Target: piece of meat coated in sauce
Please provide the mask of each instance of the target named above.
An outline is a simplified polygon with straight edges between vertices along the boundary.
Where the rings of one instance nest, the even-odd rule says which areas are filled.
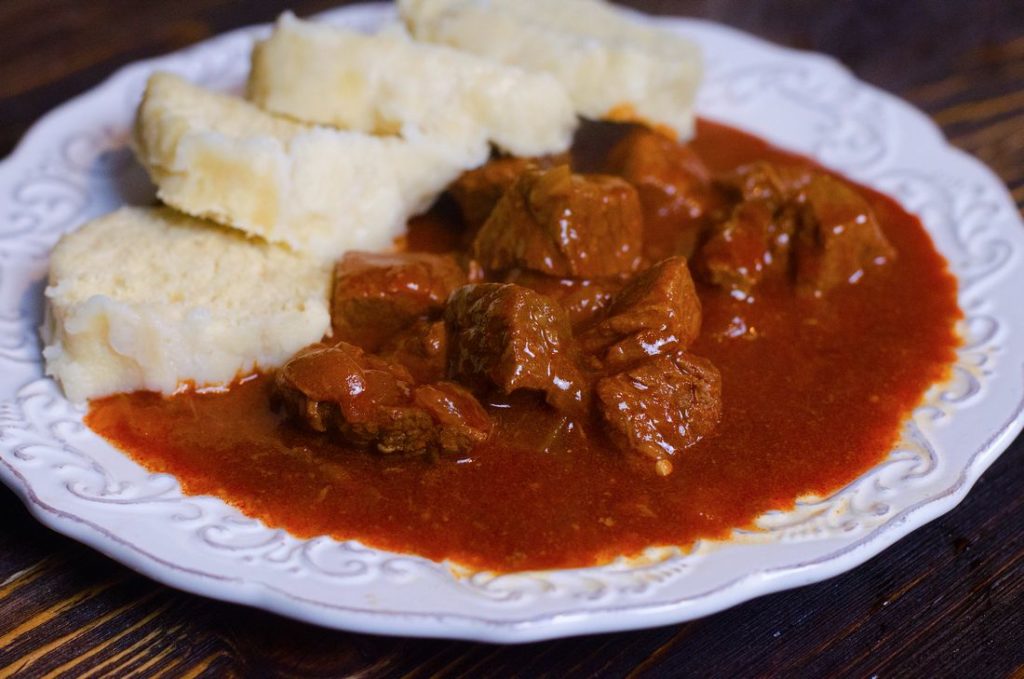
[[[331,345],[316,344],[303,349],[285,364],[275,375],[275,398],[289,415],[315,431],[335,434],[354,446],[372,448],[383,454],[436,452],[462,453],[487,439],[492,425],[486,412],[471,394],[459,385],[447,382],[417,386],[405,368],[368,353],[353,345],[342,342]]]
[[[895,258],[895,250],[885,237],[871,208],[865,199],[848,185],[828,175],[817,174],[800,190],[798,201],[802,209],[800,223],[793,245],[796,283],[800,291],[818,296],[842,284],[856,282],[869,268],[881,265]]]
[[[507,395],[522,388],[544,392],[547,403],[563,412],[580,412],[584,399],[584,381],[576,360],[570,325],[565,311],[551,299],[532,290],[515,284],[486,283],[467,285],[455,291],[450,298],[444,316],[448,340],[448,377],[480,392],[496,388]]]
[[[514,283],[531,289],[556,301],[567,313],[572,327],[575,331],[590,324],[610,303],[615,293],[621,290],[626,281],[621,277],[576,279],[549,276],[525,269],[514,269],[505,276],[505,282]]]
[[[447,359],[447,338],[443,321],[431,321],[419,320],[387,341],[379,351],[381,357],[406,368],[417,383],[429,383],[444,379]]]
[[[464,173],[447,188],[458,206],[464,222],[471,230],[476,230],[485,222],[506,190],[513,185],[520,174],[531,168],[544,169],[568,163],[568,154],[525,158],[508,156],[493,158],[482,166]]]
[[[674,352],[687,347],[696,339],[700,331],[702,316],[700,303],[685,257],[672,257],[661,261],[635,277],[613,297],[605,318],[579,337],[585,351],[597,360],[603,370],[618,370],[653,355]]]
[[[453,290],[467,282],[466,275],[453,256],[425,253],[381,253],[349,252],[336,264],[332,304],[333,339],[357,345],[367,351],[376,351],[388,339],[418,320],[438,317],[443,310],[446,299]]]
[[[644,216],[644,253],[653,261],[677,254],[690,256],[694,250],[707,221],[704,217],[719,205],[721,200],[712,182],[710,172],[695,151],[687,145],[645,128],[636,128],[626,135],[611,150],[606,163],[607,172],[624,178],[637,189]]]
[[[791,240],[796,227],[796,210],[774,207],[768,199],[752,199],[738,203],[727,219],[712,227],[695,261],[695,268],[702,280],[722,288],[749,293],[772,270],[787,270]]]
[[[721,377],[717,368],[707,359],[680,352],[675,354],[652,357],[617,374],[599,380],[595,388],[596,399],[602,418],[613,441],[623,450],[638,454],[644,459],[654,462],[657,474],[666,475],[672,471],[671,458],[715,431],[721,416]]]
[[[476,236],[473,245],[473,255],[488,272],[523,268],[558,277],[587,278],[610,276],[634,272],[641,266],[643,219],[635,188],[621,179],[609,176],[573,174],[567,165],[547,170],[526,170],[504,194]]]
[[[791,242],[797,226],[798,210],[793,201],[796,191],[809,180],[811,170],[798,166],[783,165],[759,161],[741,167],[718,178],[718,184],[734,203],[726,218],[712,226],[694,260],[694,270],[704,281],[725,289],[749,293],[769,272],[788,272]]]
[[[413,404],[429,415],[434,425],[430,441],[431,445],[443,452],[465,452],[487,439],[492,428],[492,423],[487,413],[472,394],[460,385],[447,381],[439,381],[432,384],[421,385],[415,388],[413,394]]]
[[[735,200],[740,201],[762,200],[766,202],[774,209],[781,207],[793,198],[800,187],[807,183],[816,171],[806,166],[775,163],[767,161],[757,161],[742,166],[718,178],[716,183]]]
[[[800,166],[778,165],[762,161],[741,167],[720,181],[737,201],[729,217],[712,228],[696,258],[696,268],[703,280],[726,289],[748,293],[767,275],[775,271],[791,275],[800,293],[820,295],[844,282],[855,282],[869,267],[884,263],[895,256],[895,251],[886,239],[867,201],[851,187],[823,172]]]

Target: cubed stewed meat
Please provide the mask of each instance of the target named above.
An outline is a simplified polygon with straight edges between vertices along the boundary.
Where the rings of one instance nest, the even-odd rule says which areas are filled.
[[[868,267],[886,262],[895,256],[895,251],[885,238],[869,204],[854,189],[826,174],[812,169],[758,162],[741,168],[721,181],[737,201],[728,219],[712,228],[696,259],[696,268],[704,281],[727,289],[748,292],[773,270],[791,273],[799,291],[819,296],[843,282],[855,282]]]
[[[744,201],[759,200],[765,201],[775,210],[794,198],[797,191],[811,179],[815,171],[807,167],[774,163],[766,161],[758,161],[740,167],[725,176],[718,178],[718,183],[736,199]]]
[[[677,351],[690,345],[698,336],[701,324],[701,306],[685,258],[673,256],[658,263],[632,279],[613,299],[606,317],[580,337],[584,349],[597,359],[604,370],[617,370],[653,355]]]
[[[721,376],[716,367],[707,360],[683,352],[651,358],[622,372],[598,381],[595,392],[601,415],[613,440],[624,450],[635,452],[654,462],[658,473],[665,476],[672,471],[671,459],[681,451],[714,432],[721,416]]]
[[[644,216],[644,253],[654,261],[678,254],[689,256],[696,246],[706,222],[701,218],[720,203],[708,169],[697,155],[689,146],[646,128],[637,128],[620,140],[610,152],[607,163],[607,172],[622,177],[637,189]]]
[[[422,385],[415,388],[413,394],[413,404],[430,416],[433,426],[429,443],[434,448],[444,452],[465,452],[487,439],[492,428],[492,422],[484,409],[472,394],[461,386],[452,382],[440,381],[432,384]]]
[[[695,259],[695,270],[704,281],[728,290],[749,293],[765,276],[774,271],[785,273],[789,268],[789,258],[792,240],[797,227],[799,210],[795,203],[800,188],[810,180],[812,170],[760,161],[743,166],[719,179],[719,185],[736,202],[725,220],[711,227]]]
[[[450,291],[468,282],[466,276],[453,256],[424,253],[380,254],[350,251],[336,265],[332,305],[332,322],[334,339],[354,344],[368,351],[375,351],[387,340],[417,320],[439,317]]]
[[[507,394],[520,389],[541,390],[550,405],[564,412],[579,411],[583,405],[584,381],[575,360],[570,324],[565,311],[551,299],[532,290],[515,284],[486,283],[467,285],[455,291],[450,298],[444,316],[448,340],[448,376],[479,391],[495,388]]]
[[[405,367],[417,383],[429,383],[444,379],[447,359],[447,340],[443,321],[432,321],[418,320],[386,342],[379,353],[382,358]]]
[[[748,293],[772,270],[783,271],[787,269],[791,240],[796,227],[796,210],[772,206],[771,200],[754,199],[741,202],[734,207],[728,219],[712,228],[695,261],[695,267],[702,280],[723,288]]]
[[[549,276],[525,269],[515,269],[506,274],[505,281],[527,287],[558,302],[568,314],[571,326],[575,330],[588,325],[609,305],[615,293],[622,289],[625,281],[619,277],[574,279]]]
[[[464,452],[487,438],[491,429],[491,423],[485,411],[470,393],[458,385],[446,382],[417,386],[405,368],[363,351],[356,346],[342,342],[333,345],[315,344],[300,351],[279,370],[275,379],[275,396],[290,416],[318,432],[332,432],[355,446],[373,448],[382,453]]]
[[[658,207],[673,213],[697,216],[704,211],[710,198],[711,174],[700,158],[689,146],[647,128],[636,128],[620,140],[609,154],[607,165],[610,173],[621,176],[634,185],[643,193],[650,191],[653,198],[656,193]]]
[[[802,292],[820,295],[842,284],[856,282],[868,268],[882,264],[893,259],[897,253],[885,237],[875,216],[867,201],[848,185],[825,174],[816,174],[800,191],[798,201],[802,208],[800,223],[794,242],[795,277],[798,287]]]
[[[465,172],[449,186],[449,191],[458,206],[466,226],[474,230],[478,228],[486,221],[494,207],[507,189],[514,184],[519,175],[531,168],[545,169],[569,162],[567,153],[554,156],[545,156],[533,158],[507,157],[494,158],[479,168]]]
[[[625,181],[611,176],[573,174],[567,165],[545,171],[533,170],[525,171],[504,194],[477,235],[473,245],[474,256],[487,271],[503,271],[515,268],[526,268],[552,276],[582,278],[610,276],[636,271],[641,265],[643,221],[636,190]]]

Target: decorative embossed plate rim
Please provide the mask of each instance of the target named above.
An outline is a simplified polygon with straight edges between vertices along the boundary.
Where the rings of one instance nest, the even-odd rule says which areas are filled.
[[[690,554],[654,549],[643,561],[621,561],[604,567],[497,576],[481,573],[455,577],[448,566],[323,538],[301,540],[246,518],[215,497],[184,497],[172,476],[148,473],[84,428],[81,415],[42,374],[37,335],[48,253],[59,235],[122,203],[152,201],[152,190],[125,147],[134,107],[148,73],[162,67],[216,88],[235,89],[243,82],[250,41],[266,27],[242,29],[168,56],[128,66],[92,90],[40,119],[0,168],[0,474],[40,521],[162,582],[203,595],[255,606],[330,627],[378,633],[514,642],[673,623],[705,615],[765,593],[814,582],[853,568],[917,527],[953,508],[1022,428],[1024,405],[1024,307],[1017,298],[1024,287],[1024,227],[1003,184],[980,163],[949,146],[928,118],[905,103],[860,82],[829,58],[780,48],[715,24],[693,20],[655,19],[697,40],[706,52],[707,76],[697,107],[702,114],[751,131],[897,197],[909,209],[920,215],[959,280],[965,342],[949,383],[935,386],[906,425],[902,439],[884,462],[829,498],[805,498],[792,511],[766,514],[755,531],[737,531],[730,542],[698,544]],[[369,28],[394,16],[390,6],[361,5],[324,13],[322,20]]]

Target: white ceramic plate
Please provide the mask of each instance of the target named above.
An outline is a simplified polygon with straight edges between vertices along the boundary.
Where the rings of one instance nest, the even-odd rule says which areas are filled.
[[[905,427],[903,439],[884,462],[830,498],[809,498],[793,511],[762,516],[759,531],[738,532],[728,543],[700,543],[691,554],[653,553],[649,563],[499,576],[480,574],[456,579],[445,565],[324,538],[301,540],[244,517],[215,497],[183,497],[175,478],[145,471],[82,426],[81,415],[42,374],[37,335],[48,252],[60,234],[124,203],[150,202],[153,190],[126,147],[133,111],[147,75],[159,67],[219,89],[238,89],[245,77],[250,43],[267,28],[239,30],[175,54],[126,67],[98,87],[39,120],[0,170],[0,475],[39,520],[166,584],[207,596],[248,604],[326,626],[377,633],[517,642],[584,633],[645,627],[692,619],[769,592],[817,581],[855,567],[920,525],[950,510],[1021,429],[1024,406],[1024,302],[1024,227],[1001,181],[978,162],[949,146],[929,119],[904,103],[858,81],[829,58],[776,47],[730,29],[701,21],[658,19],[702,44],[708,69],[698,106],[701,114],[754,132],[897,197],[906,208],[920,215],[959,280],[965,340],[950,383],[935,387]],[[363,5],[323,14],[322,20],[369,28],[393,17],[389,6]]]

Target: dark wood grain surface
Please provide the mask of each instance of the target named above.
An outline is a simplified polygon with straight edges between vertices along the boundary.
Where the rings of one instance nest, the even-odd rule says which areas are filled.
[[[958,509],[917,531],[856,570],[820,584],[761,598],[699,621],[649,630],[507,647],[467,643],[386,638],[324,630],[233,605],[207,600],[163,587],[35,523],[11,492],[0,488],[0,675],[229,676],[629,675],[648,676],[913,676],[1024,677],[1024,439],[1018,439],[985,475]],[[987,0],[636,0],[630,3],[651,12],[711,17],[786,44],[834,54],[862,77],[911,101],[933,116],[954,143],[988,163],[1006,182],[1019,205],[1024,203],[1024,2]],[[234,27],[269,20],[289,6],[302,16],[335,4],[329,0],[183,0],[178,2],[2,0],[0,12],[0,155],[6,155],[33,121],[58,103],[95,85],[123,63],[173,50]]]

